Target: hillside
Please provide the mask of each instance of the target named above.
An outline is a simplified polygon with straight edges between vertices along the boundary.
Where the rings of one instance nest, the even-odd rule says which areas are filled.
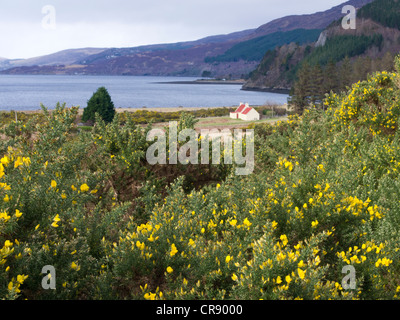
[[[386,27],[400,29],[400,3],[396,0],[395,1],[391,0],[382,0],[378,1],[375,1],[361,8],[358,12],[358,18],[371,19]]]
[[[229,62],[241,60],[250,61],[261,61],[266,51],[268,51],[285,44],[294,43],[302,44],[316,42],[322,30],[320,29],[294,29],[294,30],[283,32],[277,32],[238,43],[221,55],[214,57],[209,57],[205,59],[205,62]]]
[[[84,48],[80,49],[73,49],[65,50],[55,53],[43,56],[26,59],[0,59],[0,70],[6,69],[14,67],[31,66],[44,66],[59,65],[61,64],[66,65],[75,64],[76,61],[81,60],[85,58],[99,53],[105,50],[105,48]]]
[[[364,64],[364,71],[357,72],[357,79],[350,77],[352,81],[365,79],[369,72],[381,70],[381,66],[388,67],[387,63],[383,63],[384,60],[391,60],[400,50],[400,29],[388,26],[384,17],[391,21],[394,12],[398,12],[398,2],[394,0],[377,0],[359,9],[360,15],[357,19],[357,28],[353,30],[346,30],[341,27],[340,20],[335,21],[322,32],[319,40],[311,45],[291,46],[289,51],[285,48],[276,48],[274,52],[267,52],[259,66],[251,73],[250,78],[242,88],[246,90],[274,90],[278,88],[292,89],[297,77],[297,73],[303,64],[319,65],[323,68],[331,62],[340,67],[346,57],[350,59],[350,63],[356,68]],[[374,16],[378,21],[373,20],[368,14],[373,7]],[[386,7],[384,10],[378,9]]]
[[[299,63],[305,56],[310,47],[307,45],[300,46],[294,43],[293,43],[276,48],[266,53],[261,62],[254,71],[250,73],[250,77],[243,86],[243,90],[277,91],[288,92],[292,86],[293,80],[293,70],[296,70]]]
[[[303,43],[305,41],[302,34],[293,37],[293,31],[297,29],[322,29],[342,16],[341,9],[344,4],[321,12],[305,15],[294,15],[274,20],[255,29],[240,31],[224,35],[212,36],[193,41],[126,48],[110,48],[94,54],[77,58],[73,63],[70,59],[61,59],[53,60],[45,57],[33,66],[32,61],[24,61],[0,63],[0,69],[2,74],[78,74],[119,75],[163,75],[186,76],[199,76],[206,74],[213,77],[236,78],[242,78],[255,69],[264,54],[264,50],[287,42],[287,40]],[[253,39],[252,43],[258,54],[248,56],[248,54],[243,55],[243,46]],[[256,42],[266,36],[274,33],[277,39],[261,46]],[[372,0],[351,0],[345,3],[357,6],[370,2]],[[230,56],[219,61],[220,56]],[[232,51],[228,51],[237,45],[239,45]]]
[[[359,8],[373,1],[374,0],[351,0],[322,12],[317,12],[313,14],[303,15],[299,16],[295,15],[288,16],[274,20],[266,24],[261,26],[255,30],[255,34],[259,34],[259,35],[267,33],[268,34],[275,32],[282,31],[288,31],[296,29],[323,29],[327,27],[334,21],[338,19],[344,15],[341,12],[343,7],[346,5],[351,5],[357,8]]]

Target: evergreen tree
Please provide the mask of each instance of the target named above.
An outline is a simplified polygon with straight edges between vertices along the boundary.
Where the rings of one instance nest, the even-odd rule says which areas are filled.
[[[399,55],[397,56],[396,57],[394,63],[394,69],[397,74],[400,74],[400,55]],[[395,80],[397,86],[400,90],[400,78],[398,75]]]
[[[310,103],[313,104],[317,104],[321,103],[325,93],[324,82],[324,73],[322,68],[320,64],[319,63],[314,66],[313,66],[311,75],[310,80],[310,92],[311,90]]]
[[[331,60],[330,60],[325,69],[325,80],[324,89],[325,93],[332,92],[330,91],[337,92],[338,92],[339,88],[339,81],[338,70],[335,63]]]
[[[386,52],[384,56],[382,58],[380,65],[380,70],[383,71],[393,71],[394,67],[394,62],[393,64],[394,59],[393,55],[389,52]]]
[[[105,87],[100,87],[92,96],[88,102],[87,106],[84,110],[82,118],[82,121],[86,122],[90,120],[95,122],[95,113],[98,113],[103,120],[107,123],[111,123],[115,115],[115,110],[114,105],[108,92]]]
[[[339,90],[341,91],[345,91],[347,86],[350,86],[352,83],[352,79],[353,67],[350,60],[348,56],[346,56],[344,60],[343,59],[342,64],[339,70]]]
[[[289,104],[293,105],[296,112],[301,113],[304,111],[305,107],[309,105],[311,101],[312,89],[310,85],[312,74],[311,66],[306,62],[302,64],[302,65],[298,71],[297,76],[298,78],[293,87],[293,92],[289,100]]]
[[[364,78],[364,70],[363,61],[362,57],[358,57],[354,62],[353,65],[353,69],[352,80],[350,80],[354,83],[360,80],[363,80]]]

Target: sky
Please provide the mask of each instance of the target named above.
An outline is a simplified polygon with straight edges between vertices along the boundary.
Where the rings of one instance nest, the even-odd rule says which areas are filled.
[[[275,19],[294,14],[309,14],[329,9],[347,0],[189,0],[44,0],[0,0],[0,57],[12,59],[35,57],[67,49],[94,47],[99,48],[122,47],[132,47],[142,45],[196,40],[207,36],[223,34],[255,28]]]

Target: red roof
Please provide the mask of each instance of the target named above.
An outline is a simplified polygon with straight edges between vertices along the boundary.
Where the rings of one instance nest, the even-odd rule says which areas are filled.
[[[243,104],[242,105],[241,104],[235,112],[232,113],[241,113],[246,106]]]
[[[244,115],[248,114],[253,108],[249,107],[245,109],[242,113]]]

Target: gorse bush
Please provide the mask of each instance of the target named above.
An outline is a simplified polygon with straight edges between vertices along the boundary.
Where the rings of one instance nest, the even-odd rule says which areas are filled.
[[[324,100],[326,111],[309,107],[302,116],[294,116],[284,123],[255,125],[255,172],[248,176],[235,176],[231,168],[191,166],[148,165],[143,155],[149,144],[145,137],[150,127],[141,129],[131,120],[122,125],[117,116],[109,125],[99,118],[91,132],[77,132],[73,122],[78,110],[59,106],[39,124],[12,123],[4,128],[0,164],[0,297],[9,299],[397,299],[400,288],[400,204],[400,149],[398,125],[398,109],[400,104],[399,73],[375,73],[365,81],[353,85],[347,93],[330,95]],[[42,268],[48,264],[56,269],[56,290],[42,288]],[[351,265],[356,269],[356,290],[344,288],[342,268]],[[192,187],[186,183],[190,174],[195,181],[202,175],[207,177],[202,184]],[[186,114],[182,119],[181,128],[195,124]]]

